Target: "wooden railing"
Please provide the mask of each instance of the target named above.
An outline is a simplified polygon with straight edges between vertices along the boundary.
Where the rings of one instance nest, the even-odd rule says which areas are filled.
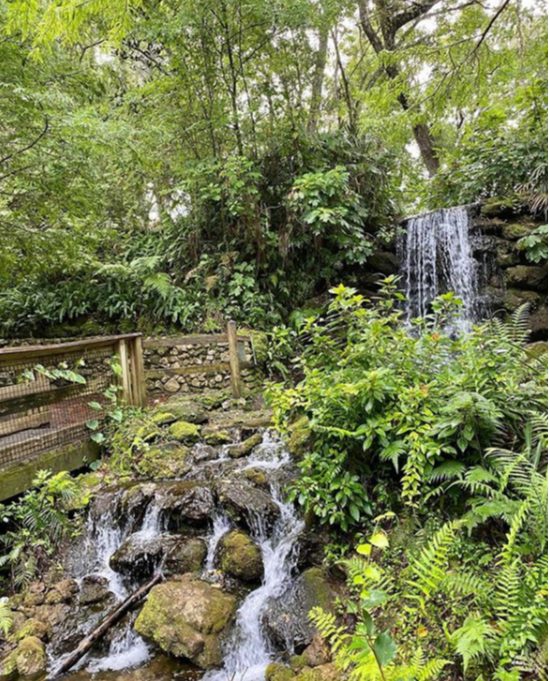
[[[120,400],[129,405],[142,406],[146,405],[146,388],[141,335],[135,333],[52,344],[0,348],[0,469],[31,459],[43,452],[88,440],[92,432],[87,425],[91,420],[100,421],[106,410],[94,410],[93,403],[101,405],[106,402],[104,392],[115,382],[120,382]],[[121,366],[120,377],[113,371],[112,361],[116,355]],[[74,377],[62,375],[63,371],[73,371]]]

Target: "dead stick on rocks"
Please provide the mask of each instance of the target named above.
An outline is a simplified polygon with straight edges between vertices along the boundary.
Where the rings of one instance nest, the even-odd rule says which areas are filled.
[[[107,631],[113,625],[136,603],[140,601],[149,591],[154,585],[161,581],[163,577],[161,572],[157,572],[151,580],[137,589],[102,621],[93,631],[82,640],[75,650],[52,671],[47,678],[51,680],[70,670]]]

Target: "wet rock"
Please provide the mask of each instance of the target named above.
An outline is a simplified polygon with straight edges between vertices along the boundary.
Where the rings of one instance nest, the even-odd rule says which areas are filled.
[[[318,528],[314,530],[307,530],[301,533],[297,540],[296,546],[297,554],[297,564],[300,569],[313,566],[320,566],[323,564],[325,555],[325,547],[330,543],[331,539],[328,533],[324,532]]]
[[[333,612],[334,603],[337,596],[323,571],[318,568],[310,568],[297,578],[292,587],[280,597],[269,601],[264,613],[263,622],[268,634],[277,645],[301,651],[312,643],[316,630],[314,626],[309,619],[309,613],[313,607],[319,607],[328,612]]]
[[[197,463],[201,463],[205,461],[209,461],[214,460],[219,457],[219,452],[212,446],[207,444],[199,443],[193,448],[192,454],[193,460]]]
[[[120,513],[120,520],[126,520],[131,519],[136,523],[144,516],[147,508],[154,498],[158,487],[155,483],[139,483],[132,486],[124,492],[119,503]]]
[[[99,575],[89,575],[84,577],[81,584],[81,588],[79,596],[79,601],[80,605],[88,605],[104,601],[112,595],[109,588],[109,580],[106,578]]]
[[[233,530],[222,537],[219,549],[219,557],[222,570],[232,576],[250,582],[254,582],[258,581],[262,578],[264,570],[262,554],[259,548],[248,535],[240,530]]]
[[[177,538],[167,552],[163,570],[165,576],[179,575],[191,572],[200,572],[207,554],[207,546],[205,540],[198,538],[193,538],[181,539]]]
[[[64,579],[57,583],[48,593],[45,600],[46,604],[54,604],[71,601],[73,597],[79,590],[78,583],[73,579]]]
[[[217,492],[220,502],[236,523],[243,523],[249,527],[261,522],[267,527],[272,526],[280,515],[280,509],[266,492],[256,488],[246,482],[232,479],[221,480],[217,487]]]
[[[254,485],[260,487],[268,487],[268,480],[266,474],[262,470],[255,468],[251,468],[243,471],[243,474],[246,479]]]
[[[249,455],[255,447],[262,443],[263,437],[261,433],[256,433],[242,442],[229,448],[228,453],[231,458],[240,458]]]
[[[205,582],[187,575],[179,581],[169,581],[153,587],[142,610],[135,623],[135,630],[141,635],[154,641],[163,650],[177,657],[187,659],[203,669],[209,669],[220,665],[222,660],[221,635],[233,619],[236,608],[236,598]]]
[[[268,665],[265,671],[265,681],[289,681],[295,678],[295,674],[293,670],[289,667],[283,664],[274,662]]]
[[[190,445],[196,443],[200,437],[200,427],[196,425],[183,420],[181,420],[172,424],[169,428],[169,433],[172,438],[182,443]]]
[[[191,526],[206,526],[214,510],[214,502],[213,495],[209,487],[198,482],[176,482],[163,486],[157,495],[158,503],[166,514],[168,529],[174,531]]]
[[[127,538],[116,551],[112,555],[109,560],[110,567],[121,574],[134,580],[138,581],[150,578],[159,564],[164,552],[166,544],[162,536],[143,537],[140,533],[136,533]]]
[[[44,671],[46,667],[46,660],[45,647],[43,643],[38,637],[32,636],[28,636],[20,641],[14,654],[16,667],[18,672],[21,676],[29,676],[36,675]]]
[[[547,303],[534,311],[530,316],[528,323],[531,333],[531,340],[536,341],[547,340],[548,320],[548,312]]]
[[[386,275],[397,274],[399,270],[399,261],[397,257],[394,253],[382,251],[376,251],[368,258],[368,266],[369,270]]]

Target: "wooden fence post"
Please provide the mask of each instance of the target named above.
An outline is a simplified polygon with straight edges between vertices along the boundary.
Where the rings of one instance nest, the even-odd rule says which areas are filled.
[[[144,366],[143,347],[142,338],[139,336],[131,340],[131,348],[130,357],[131,365],[133,402],[134,406],[145,407],[147,403],[147,395],[145,371]]]
[[[233,395],[237,399],[241,397],[240,363],[238,353],[238,344],[237,331],[235,322],[231,320],[227,325],[227,331],[229,350],[229,357],[230,373],[231,387]]]
[[[118,353],[121,370],[121,385],[122,389],[121,394],[121,400],[125,405],[132,405],[131,379],[129,363],[128,348],[127,341],[123,339],[118,342]]]

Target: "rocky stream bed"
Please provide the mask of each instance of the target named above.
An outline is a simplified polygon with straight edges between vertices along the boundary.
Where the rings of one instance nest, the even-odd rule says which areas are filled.
[[[309,610],[316,605],[332,610],[338,589],[321,569],[322,539],[308,530],[293,505],[285,500],[284,490],[296,473],[296,465],[288,447],[274,430],[269,428],[269,415],[262,411],[207,410],[195,401],[167,403],[153,412],[151,426],[140,436],[147,443],[136,460],[133,474],[107,484],[94,478],[94,492],[82,533],[67,548],[53,574],[31,584],[22,595],[11,600],[15,633],[1,663],[1,678],[53,678],[66,656],[128,595],[161,571],[162,578],[139,604],[123,616],[63,678],[67,681],[166,681],[173,679],[203,679],[207,681],[284,681],[294,677],[304,681],[329,681],[337,676],[326,649],[308,619]]]

